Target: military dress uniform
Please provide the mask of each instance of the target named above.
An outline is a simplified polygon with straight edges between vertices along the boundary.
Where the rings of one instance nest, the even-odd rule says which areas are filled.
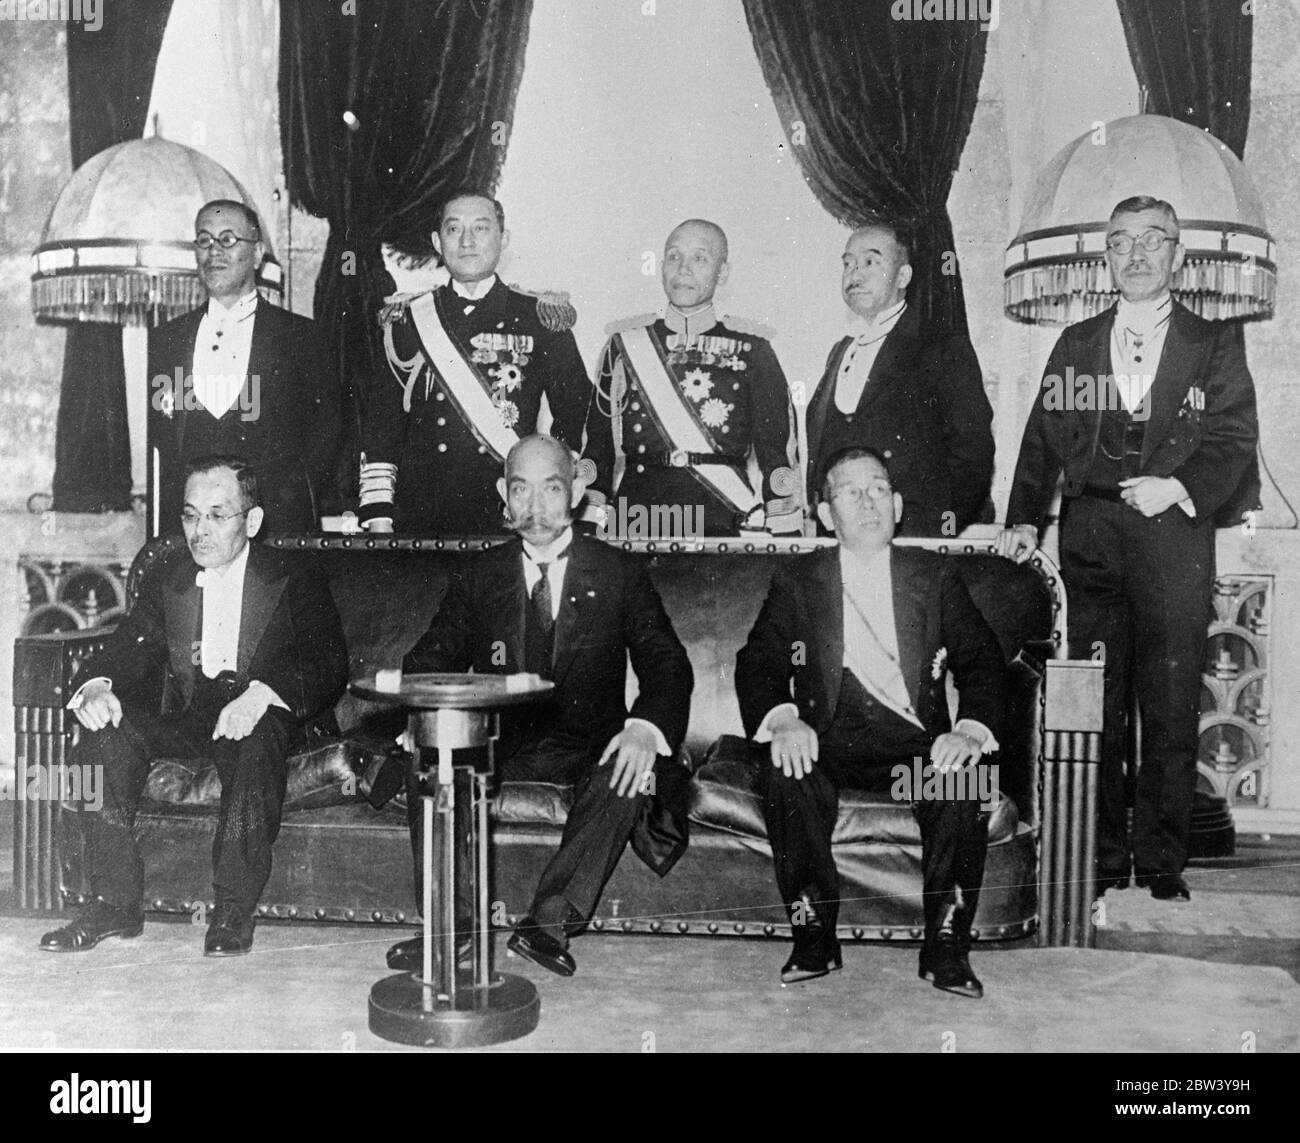
[[[532,295],[507,286],[498,279],[484,295],[474,300],[459,294],[450,282],[425,295],[394,295],[381,312],[388,368],[371,390],[362,430],[360,521],[393,518],[396,531],[495,535],[503,531],[503,505],[496,486],[510,442],[535,432],[541,400],[546,395],[553,420],[550,432],[579,454],[593,391],[571,330],[577,316],[564,295]],[[433,365],[437,352],[428,335],[432,324],[439,323],[447,338],[442,343],[453,369]],[[603,506],[608,489],[588,488],[588,502]],[[591,477],[593,465],[580,466],[580,477]],[[458,389],[454,374],[460,376],[465,389]]]
[[[628,510],[682,506],[682,520],[703,520],[704,535],[737,535],[741,527],[798,532],[803,523],[790,393],[783,372],[764,330],[735,318],[719,321],[711,308],[688,317],[669,307],[664,316],[646,315],[611,324],[597,371],[595,407],[588,423],[588,457],[596,463],[600,487],[608,484],[620,447],[626,464],[606,528],[612,532],[637,513]],[[761,489],[754,489],[747,470],[752,449],[761,475]]]

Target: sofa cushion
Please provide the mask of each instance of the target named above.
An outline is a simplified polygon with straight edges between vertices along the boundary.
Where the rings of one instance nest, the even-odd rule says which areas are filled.
[[[364,796],[363,776],[383,760],[365,746],[349,740],[326,741],[314,749],[290,757],[283,810],[285,814],[341,804]],[[143,798],[146,803],[203,812],[216,812],[220,804],[220,781],[215,763],[200,759],[167,759],[157,760],[150,771]]]
[[[758,783],[760,765],[771,765],[766,747],[755,747],[737,736],[725,735],[720,738],[693,779],[689,817],[695,823],[758,839],[767,838]],[[908,802],[893,800],[887,786],[879,790],[841,789],[838,816],[832,839],[832,845],[876,843],[920,846],[920,828]],[[1015,804],[1000,793],[989,823],[989,844],[1014,836],[1019,819]]]
[[[497,823],[548,826],[562,830],[573,802],[573,787],[541,782],[501,782],[490,808],[491,820]]]

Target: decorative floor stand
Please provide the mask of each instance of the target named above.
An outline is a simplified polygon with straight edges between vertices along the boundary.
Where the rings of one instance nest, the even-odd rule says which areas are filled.
[[[390,687],[354,682],[350,689],[362,698],[403,705],[409,710],[408,730],[414,744],[413,768],[422,790],[423,836],[423,963],[421,971],[399,973],[380,980],[370,989],[369,1028],[378,1036],[395,1042],[442,1048],[476,1047],[523,1037],[537,1026],[541,1006],[535,986],[523,977],[493,972],[488,861],[489,784],[499,708],[535,701],[554,687],[535,676],[502,676],[427,674],[406,676]],[[468,967],[458,965],[455,903],[458,870],[470,883],[473,921]],[[453,761],[453,751],[476,750]],[[430,752],[436,752],[436,768],[427,765]]]

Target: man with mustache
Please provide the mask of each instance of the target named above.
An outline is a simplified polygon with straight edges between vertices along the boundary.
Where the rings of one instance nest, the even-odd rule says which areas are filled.
[[[136,809],[155,758],[209,759],[216,764],[223,792],[213,849],[215,908],[204,942],[205,956],[243,955],[251,950],[258,900],[270,874],[272,846],[279,830],[289,754],[320,732],[337,732],[332,709],[347,683],[348,661],[340,621],[325,581],[311,567],[249,542],[263,523],[256,478],[251,467],[235,456],[197,458],[185,482],[181,523],[188,548],[145,576],[138,601],[81,673],[89,677],[68,704],[81,726],[72,765],[101,767],[105,796],[101,813],[88,814],[90,882],[94,898],[69,925],[44,935],[40,948],[57,952],[85,952],[109,936],[134,937],[142,933],[144,872],[133,832]],[[166,677],[161,714],[152,692],[162,670]]]
[[[1106,259],[1120,299],[1105,312],[1066,328],[1053,349],[1024,431],[999,552],[1020,562],[1033,555],[1060,476],[1064,474],[1059,553],[1069,604],[1069,637],[1075,657],[1105,656],[1105,689],[1096,868],[1097,893],[1128,887],[1132,876],[1158,900],[1190,898],[1182,873],[1187,857],[1198,749],[1201,673],[1215,574],[1215,515],[1237,494],[1254,458],[1258,432],[1254,387],[1239,335],[1229,324],[1201,320],[1172,296],[1171,285],[1185,258],[1175,207],[1147,195],[1117,203],[1106,227]],[[1130,836],[1125,795],[1126,727],[1130,679],[1134,683],[1143,726]],[[1074,400],[1062,401],[1062,379],[1072,377]]]
[[[535,432],[543,396],[552,416],[552,433],[578,455],[593,391],[571,330],[577,318],[565,295],[529,295],[501,282],[496,269],[510,241],[503,206],[488,193],[471,188],[449,196],[432,240],[450,275],[447,283],[428,293],[395,296],[382,312],[388,369],[372,383],[364,418],[358,518],[368,530],[463,534],[499,534],[502,530],[501,505],[493,490],[506,454],[520,438]],[[598,484],[588,492],[589,505],[603,505],[608,488]],[[583,485],[592,484],[594,473],[589,464],[583,470]]]
[[[902,536],[955,535],[979,518],[988,497],[993,469],[992,409],[983,388],[979,362],[968,337],[933,328],[906,299],[912,276],[911,236],[903,225],[882,218],[851,233],[842,256],[841,294],[852,315],[845,336],[833,347],[806,414],[809,506],[817,504],[828,458],[844,447],[863,446],[877,450],[889,463],[893,486],[903,499]]]
[[[149,420],[150,487],[158,490],[149,534],[172,528],[180,516],[185,467],[197,457],[216,454],[233,455],[257,466],[267,532],[314,531],[319,516],[337,497],[335,474],[340,432],[340,398],[337,371],[313,321],[259,299],[255,276],[267,252],[257,214],[243,202],[216,200],[203,205],[195,220],[195,257],[200,278],[209,295],[207,305],[157,328],[150,334],[148,367],[151,384]]]
[[[734,317],[719,317],[714,307],[715,292],[729,277],[728,241],[721,227],[710,221],[691,218],[674,229],[665,243],[661,279],[668,302],[662,316],[644,315],[613,324],[598,367],[596,407],[588,422],[588,453],[603,481],[612,479],[617,442],[626,463],[618,490],[621,511],[682,508],[678,518],[702,522],[703,535],[736,535],[742,527],[778,533],[800,533],[802,522],[789,390],[766,333]],[[747,469],[752,452],[761,475],[761,487],[752,487]],[[641,538],[664,539],[688,537],[655,535]]]
[[[572,529],[573,511],[582,496],[569,447],[549,436],[526,436],[510,450],[498,488],[516,537],[467,561],[455,572],[435,619],[404,660],[405,672],[535,673],[556,683],[550,698],[539,704],[503,712],[495,757],[499,779],[572,785],[573,799],[559,848],[542,874],[528,911],[509,941],[510,949],[560,975],[572,975],[576,967],[567,942],[589,920],[630,836],[637,853],[663,877],[685,848],[684,828],[671,826],[661,835],[652,815],[671,804],[682,815],[688,773],[676,756],[685,734],[693,677],[689,662],[642,561]],[[422,936],[396,944],[387,955],[390,968],[415,969],[422,961]],[[407,788],[417,880],[422,842],[417,789],[412,778]],[[624,700],[629,656],[639,687],[630,712]],[[457,901],[461,943],[470,937],[468,902]]]

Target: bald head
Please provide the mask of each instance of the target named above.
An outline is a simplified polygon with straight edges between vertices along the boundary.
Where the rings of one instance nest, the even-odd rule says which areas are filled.
[[[574,464],[571,451],[561,442],[552,436],[538,433],[521,438],[511,449],[506,459],[505,474],[508,482],[512,473],[533,463],[542,463],[553,468],[570,485],[574,478]]]
[[[724,263],[728,261],[729,253],[728,239],[722,227],[710,220],[702,219],[688,219],[679,224],[671,233],[665,246],[670,247],[674,241],[682,236],[684,231],[699,237],[712,245],[720,261]]]
[[[727,238],[721,227],[709,220],[691,219],[682,223],[671,232],[665,246],[662,270],[662,278],[665,294],[675,308],[689,311],[710,303],[718,287],[726,281],[729,272]]]
[[[505,476],[497,485],[506,505],[508,525],[532,544],[544,548],[558,538],[571,523],[573,512],[586,489],[576,482],[573,457],[569,449],[555,438],[541,434],[535,434],[521,439],[510,451],[506,459]]]

